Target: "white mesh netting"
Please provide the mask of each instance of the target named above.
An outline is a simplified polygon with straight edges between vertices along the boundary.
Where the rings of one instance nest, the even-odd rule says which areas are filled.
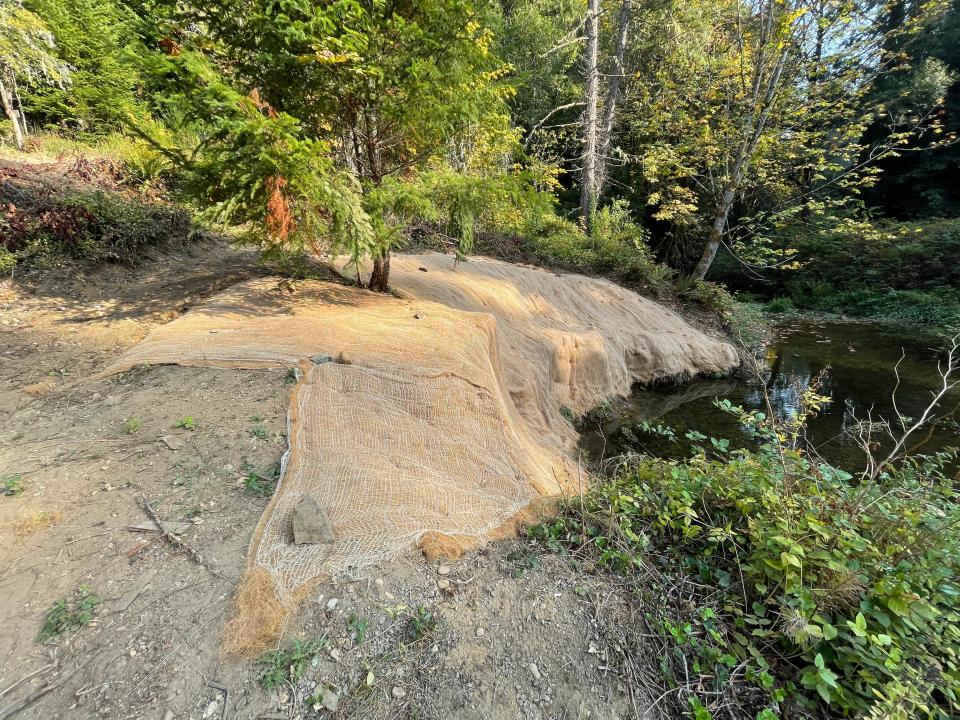
[[[322,282],[302,281],[291,295],[280,290],[274,277],[241,283],[152,333],[111,367],[112,372],[143,364],[167,363],[240,367],[295,365],[319,354],[346,355],[348,362],[309,363],[291,406],[289,454],[275,496],[264,514],[251,547],[253,566],[269,571],[281,600],[318,576],[349,574],[426,541],[463,547],[497,534],[536,499],[578,491],[577,462],[571,459],[577,436],[561,410],[583,413],[608,398],[628,393],[633,382],[727,370],[738,361],[733,348],[694,329],[674,312],[607,281],[555,273],[479,258],[455,266],[452,258],[437,254],[393,256],[391,282],[402,298]],[[316,497],[337,534],[333,545],[294,545],[291,536],[291,513],[306,493]]]

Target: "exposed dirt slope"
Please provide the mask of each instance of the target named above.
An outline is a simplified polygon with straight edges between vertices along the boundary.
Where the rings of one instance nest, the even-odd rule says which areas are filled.
[[[607,624],[632,612],[629,596],[558,557],[541,558],[521,541],[503,543],[441,567],[413,554],[364,573],[357,582],[321,585],[312,592],[288,639],[328,636],[327,647],[298,683],[267,694],[255,682],[262,667],[220,659],[220,633],[254,528],[267,501],[243,486],[250,470],[268,479],[285,446],[285,414],[290,387],[285,369],[238,372],[211,368],[151,367],[81,384],[154,328],[228,285],[259,274],[251,256],[211,243],[187,255],[157,257],[138,270],[116,267],[57,277],[51,274],[0,285],[0,476],[20,474],[23,492],[0,500],[0,711],[26,703],[17,718],[286,718],[315,716],[310,698],[327,684],[339,694],[339,708],[331,717],[508,718],[635,717],[655,703],[623,682],[618,648],[605,640]],[[47,612],[58,598],[69,597],[83,584],[101,598],[92,625],[68,630],[46,646],[36,640]],[[148,521],[144,498],[202,561],[149,532],[128,529]],[[190,415],[195,429],[173,427]],[[358,643],[357,628],[366,623],[364,642]],[[410,628],[425,627],[418,639]]]

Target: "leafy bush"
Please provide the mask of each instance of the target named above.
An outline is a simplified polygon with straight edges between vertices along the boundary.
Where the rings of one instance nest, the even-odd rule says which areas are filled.
[[[774,297],[767,305],[768,312],[780,314],[781,313],[788,313],[794,310],[795,308],[793,301],[788,297]]]
[[[810,298],[801,300],[805,308],[822,311],[847,314],[862,317],[947,327],[960,327],[960,288],[943,287],[932,290],[877,290],[865,288],[836,292],[822,291]]]
[[[810,713],[866,714],[876,718],[957,717],[960,703],[960,494],[942,469],[954,454],[907,460],[876,475],[859,478],[814,460],[797,446],[804,413],[784,425],[725,402],[724,407],[764,441],[761,451],[726,452],[717,442],[685,462],[643,457],[612,479],[599,485],[582,501],[571,502],[560,517],[535,529],[534,534],[552,545],[591,549],[601,565],[623,573],[640,572],[646,563],[655,563],[664,576],[682,576],[703,588],[701,603],[651,621],[671,641],[675,652],[664,662],[673,682],[706,689],[704,693],[688,692],[691,709],[696,701],[707,717],[724,712],[717,698],[734,682],[766,699],[751,711],[765,718],[805,716]],[[815,412],[824,399],[813,395],[806,398],[808,412]]]
[[[647,244],[648,235],[645,229],[631,219],[625,203],[617,201],[596,211],[590,234],[586,233],[576,224],[561,218],[552,212],[538,214],[528,218],[521,232],[524,244],[529,251],[546,264],[563,269],[608,275],[626,283],[639,286],[655,293],[661,293],[668,289],[673,271],[655,261]]]
[[[681,297],[694,302],[702,306],[706,309],[721,316],[728,316],[733,312],[737,304],[733,297],[723,285],[717,283],[690,277],[680,278],[677,289]]]
[[[37,638],[40,643],[51,643],[66,632],[83,628],[92,622],[95,610],[100,601],[99,597],[93,594],[87,586],[81,585],[72,598],[64,598],[56,601],[48,612]]]
[[[0,268],[8,270],[19,263],[33,264],[69,258],[98,262],[111,261],[134,261],[146,247],[185,242],[193,229],[187,212],[175,207],[123,199],[116,195],[104,192],[68,192],[56,195],[49,191],[42,191],[33,196],[0,197],[0,201],[7,203],[5,212],[0,217]]]
[[[788,295],[798,308],[934,325],[960,326],[960,265],[955,261],[960,255],[960,219],[917,222],[848,219],[833,227],[816,231],[797,232],[787,240],[797,248],[795,268],[777,273],[772,277],[780,294]]]

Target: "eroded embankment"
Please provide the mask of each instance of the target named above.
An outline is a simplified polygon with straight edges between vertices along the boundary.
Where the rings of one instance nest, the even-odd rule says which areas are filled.
[[[300,366],[303,374],[291,402],[290,450],[280,484],[259,525],[251,547],[249,576],[256,579],[257,604],[263,605],[264,581],[268,577],[281,607],[318,577],[348,573],[399,554],[415,543],[431,553],[449,553],[511,531],[540,499],[575,493],[583,484],[571,455],[577,435],[565,416],[565,408],[578,415],[610,397],[627,393],[633,383],[728,370],[738,362],[733,347],[695,330],[674,312],[607,281],[478,259],[455,266],[451,257],[429,254],[394,258],[392,280],[401,297],[375,294],[356,288],[318,282],[299,282],[292,294],[270,277],[239,284],[171,323],[156,329],[110,368],[115,371],[143,364],[167,363],[245,368],[281,365]],[[291,541],[291,515],[306,494],[313,496],[326,513],[337,539],[332,544],[296,544]]]

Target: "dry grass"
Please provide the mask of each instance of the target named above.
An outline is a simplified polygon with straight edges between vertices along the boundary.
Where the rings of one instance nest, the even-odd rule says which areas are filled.
[[[62,519],[62,513],[55,511],[39,511],[28,513],[21,517],[15,524],[14,529],[17,536],[23,538],[29,537],[39,532],[53,527],[59,524]]]

